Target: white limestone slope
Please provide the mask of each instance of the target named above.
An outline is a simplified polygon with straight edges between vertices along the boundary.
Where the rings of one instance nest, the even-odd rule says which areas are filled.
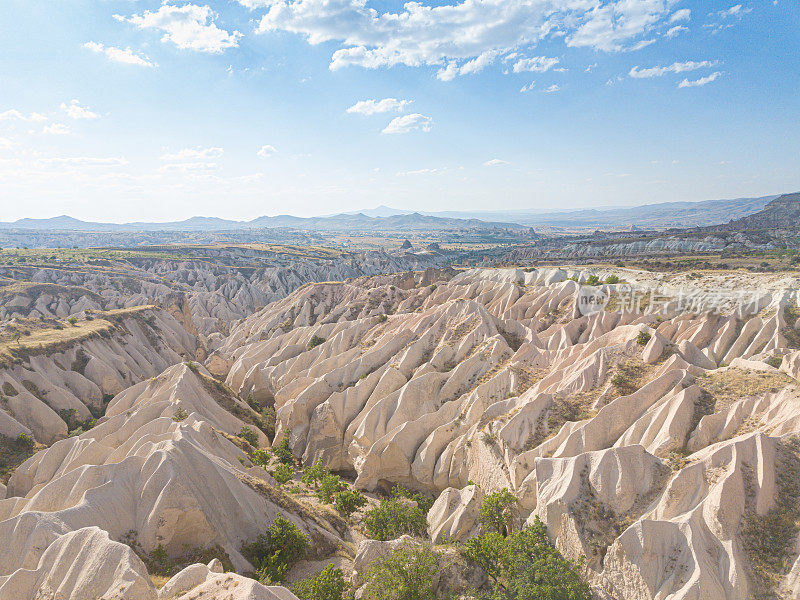
[[[206,363],[238,393],[276,404],[280,433],[289,432],[293,452],[306,463],[321,459],[331,468],[353,473],[361,488],[390,487],[393,482],[441,495],[429,523],[431,535],[464,537],[474,526],[474,503],[458,491],[471,479],[485,492],[508,486],[517,495],[524,518],[541,517],[564,555],[587,558],[587,575],[599,595],[609,598],[747,598],[758,590],[740,531],[770,511],[771,480],[776,477],[775,449],[800,431],[800,403],[787,307],[797,305],[797,290],[766,286],[751,306],[721,313],[680,311],[675,303],[638,312],[606,311],[583,317],[574,306],[578,285],[566,277],[586,278],[575,270],[470,270],[432,283],[387,276],[365,282],[310,285],[241,322]],[[753,503],[741,477],[752,468],[759,483]],[[731,474],[711,485],[708,472],[721,469]],[[784,356],[781,371],[765,363],[765,359]],[[701,294],[712,296],[716,283]]]

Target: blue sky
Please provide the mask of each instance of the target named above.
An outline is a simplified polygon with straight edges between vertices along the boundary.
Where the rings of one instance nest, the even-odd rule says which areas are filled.
[[[289,213],[306,216],[385,205],[415,210],[554,209],[765,195],[800,190],[800,8],[796,1],[698,2],[675,0],[508,0],[404,3],[388,0],[236,0],[218,1],[84,0],[56,1],[4,0],[0,20],[0,221],[65,214],[99,221],[168,220],[200,215],[242,218]]]

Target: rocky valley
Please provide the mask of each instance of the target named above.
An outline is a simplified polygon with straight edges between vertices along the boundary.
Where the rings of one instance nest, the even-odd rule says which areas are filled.
[[[10,252],[0,267],[0,440],[2,448],[0,599],[294,599],[375,598],[411,571],[423,593],[440,598],[588,598],[644,600],[786,598],[800,597],[800,298],[797,272],[758,273],[740,270],[664,273],[610,265],[511,268],[461,267],[465,255],[456,250],[343,251],[325,247],[213,245],[117,250]],[[514,592],[532,574],[540,587]],[[586,310],[586,290],[603,302]]]

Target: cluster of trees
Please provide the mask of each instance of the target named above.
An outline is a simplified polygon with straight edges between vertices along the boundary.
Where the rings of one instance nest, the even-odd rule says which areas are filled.
[[[564,559],[548,538],[545,525],[537,518],[531,526],[516,528],[516,497],[506,489],[485,495],[480,510],[481,533],[456,546],[460,559],[471,565],[480,567],[486,574],[489,582],[483,589],[468,591],[469,596],[486,600],[592,600],[590,588],[580,577],[581,563]],[[362,598],[369,600],[435,600],[437,596],[436,582],[439,575],[448,565],[444,554],[420,539],[378,559],[363,576]],[[287,570],[303,556],[308,546],[308,539],[288,520],[277,518],[265,534],[243,549],[243,554],[257,567],[256,576],[264,583],[284,581]],[[425,496],[413,494],[397,486],[392,495],[368,513],[379,525],[373,525],[378,539],[395,539],[399,530],[422,538],[425,527],[419,528],[418,516],[408,517],[416,509],[422,516],[430,506]],[[290,588],[302,600],[352,600],[354,592],[341,569],[329,565],[314,577],[299,581]],[[333,481],[329,472],[318,464],[307,468],[303,475],[310,485],[316,485],[319,493],[333,499],[335,495]],[[439,590],[439,597],[448,590]]]

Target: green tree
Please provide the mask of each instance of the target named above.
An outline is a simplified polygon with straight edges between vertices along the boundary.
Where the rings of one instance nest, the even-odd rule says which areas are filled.
[[[377,560],[366,576],[367,582],[363,598],[370,600],[434,600],[436,596],[433,584],[433,580],[439,568],[438,556],[426,545],[409,545],[400,548],[394,552]]]
[[[257,432],[248,426],[244,425],[239,432],[238,436],[245,441],[251,446],[258,447],[259,438]]]
[[[485,495],[480,508],[480,520],[482,524],[487,531],[493,531],[505,536],[511,531],[517,499],[506,487],[501,490]]]
[[[324,466],[321,459],[319,459],[311,465],[306,465],[303,469],[303,474],[301,480],[306,486],[313,486],[314,490],[318,489],[320,483],[325,476],[329,474],[329,472]]]
[[[275,469],[271,471],[271,474],[278,483],[282,485],[286,483],[291,480],[294,476],[294,472],[290,466],[282,463],[280,463]]]
[[[367,501],[366,497],[360,492],[358,490],[346,489],[335,494],[334,499],[334,507],[339,513],[345,517],[349,517],[353,512],[366,505]]]
[[[434,503],[435,499],[425,494],[418,492],[412,492],[400,484],[395,484],[392,490],[392,495],[398,498],[405,498],[414,501],[417,505],[426,515]]]
[[[175,410],[172,417],[173,421],[178,422],[185,420],[188,416],[188,412],[179,405]]]
[[[425,515],[421,509],[408,502],[394,499],[386,499],[381,501],[380,505],[369,510],[365,517],[364,524],[371,538],[384,541],[396,538],[404,534],[422,536],[426,533],[427,524]]]
[[[484,569],[492,580],[493,592],[491,597],[497,600],[592,600],[591,588],[581,579],[579,572],[581,564],[563,558],[547,537],[546,527],[537,516],[533,525],[505,537],[494,531],[471,538],[465,543],[462,553],[467,559]]]
[[[255,568],[255,572],[259,581],[266,584],[284,581],[289,568],[304,556],[309,546],[308,537],[304,534],[290,521],[278,516],[270,525],[265,534],[260,534],[252,543],[242,546],[242,554]]]
[[[313,335],[308,345],[308,350],[312,349],[317,346],[320,345],[326,341],[326,339],[315,335]]]
[[[290,431],[286,430],[280,443],[272,449],[277,459],[284,464],[294,464],[295,460],[289,444]]]
[[[303,600],[343,600],[346,592],[350,587],[348,582],[344,578],[342,570],[330,564],[314,577],[307,578],[299,581],[291,586],[291,591],[299,598]]]
[[[338,475],[328,473],[323,476],[320,482],[317,496],[322,502],[329,503],[333,501],[334,495],[345,487]]]
[[[258,448],[253,451],[252,460],[256,465],[265,466],[269,465],[271,458],[271,453],[269,449],[265,448]]]

